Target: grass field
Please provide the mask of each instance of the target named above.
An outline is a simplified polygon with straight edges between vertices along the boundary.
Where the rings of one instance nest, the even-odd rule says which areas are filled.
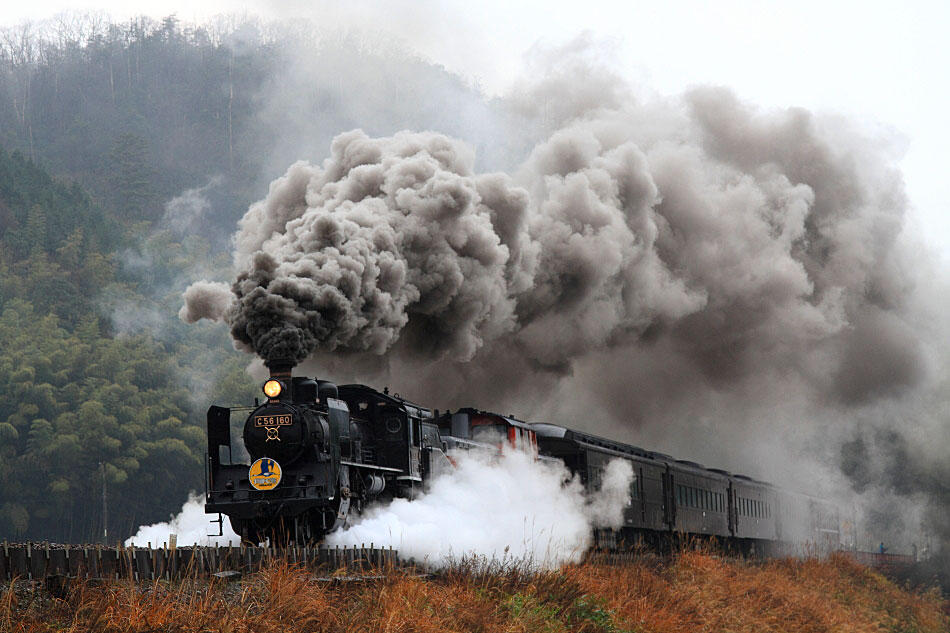
[[[186,582],[78,584],[61,599],[30,583],[9,583],[0,595],[0,631],[93,631],[97,632],[204,631],[261,633],[282,632],[436,632],[459,631],[502,632],[618,632],[623,631],[676,633],[717,632],[950,632],[950,602],[936,590],[910,591],[844,558],[798,560],[784,559],[754,564],[689,550],[667,560],[646,557],[619,565],[581,564],[536,574],[519,564],[497,565],[471,559],[428,579],[403,570],[381,571],[377,579],[359,582],[316,582],[313,572],[277,565],[236,582],[198,580]]]

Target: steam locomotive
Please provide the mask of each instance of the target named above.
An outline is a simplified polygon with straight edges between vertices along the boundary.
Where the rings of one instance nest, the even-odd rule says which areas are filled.
[[[267,362],[271,375],[262,387],[267,400],[252,407],[209,409],[205,511],[227,516],[235,533],[254,544],[269,538],[302,543],[318,541],[373,503],[385,503],[395,498],[415,498],[432,478],[452,468],[451,451],[496,446],[501,441],[545,460],[559,460],[592,491],[598,490],[607,464],[616,458],[629,460],[635,474],[621,528],[597,531],[597,545],[609,548],[642,543],[661,549],[680,537],[718,537],[748,552],[803,543],[838,545],[840,538],[837,508],[817,497],[781,489],[765,482],[553,424],[527,422],[471,408],[440,414],[388,392],[357,384],[338,386],[330,382],[292,376],[293,362],[278,360]],[[242,446],[231,446],[231,416],[245,414]]]

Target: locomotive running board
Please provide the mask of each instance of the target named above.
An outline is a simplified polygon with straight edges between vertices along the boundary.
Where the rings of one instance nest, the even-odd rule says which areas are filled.
[[[404,472],[401,469],[386,467],[354,462],[347,460],[341,460],[340,464],[359,468],[382,471],[398,473]]]

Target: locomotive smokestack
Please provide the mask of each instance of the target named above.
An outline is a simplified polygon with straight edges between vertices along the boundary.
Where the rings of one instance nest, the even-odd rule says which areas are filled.
[[[265,361],[265,365],[270,371],[270,375],[272,379],[280,379],[288,381],[291,379],[292,374],[292,370],[296,363],[294,360],[286,358],[280,358],[278,359],[270,359]]]

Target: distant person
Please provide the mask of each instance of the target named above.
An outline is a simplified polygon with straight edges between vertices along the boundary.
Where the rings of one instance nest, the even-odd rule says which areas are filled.
[[[887,550],[887,549],[882,541],[879,546],[879,554],[883,555]]]

